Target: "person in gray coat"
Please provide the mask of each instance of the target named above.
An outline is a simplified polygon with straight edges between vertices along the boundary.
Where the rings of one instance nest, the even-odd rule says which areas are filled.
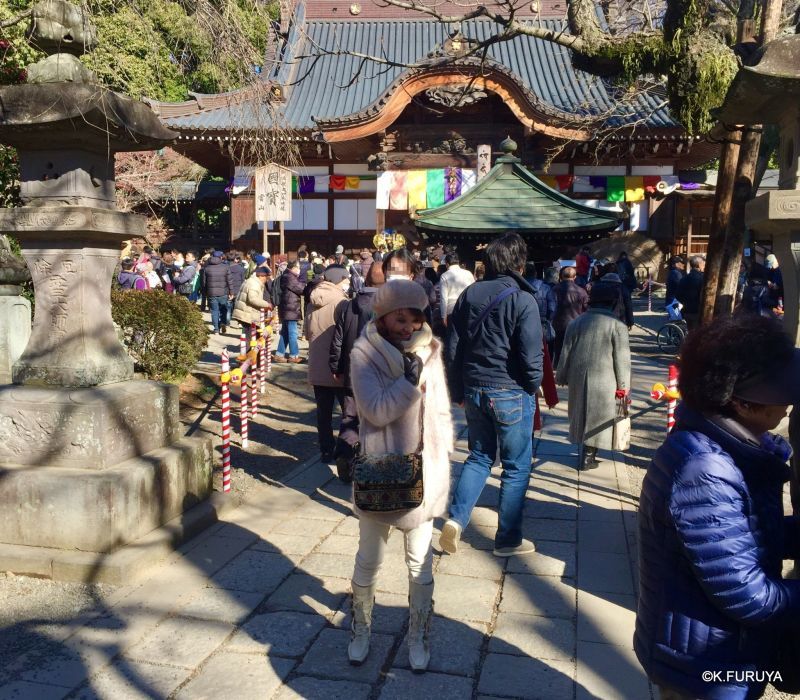
[[[585,470],[597,467],[597,449],[611,449],[614,423],[617,409],[617,398],[628,395],[630,384],[631,364],[628,332],[626,326],[614,317],[612,309],[618,293],[607,285],[594,285],[590,294],[588,311],[569,324],[559,360],[556,378],[557,384],[569,386],[568,411],[570,424],[569,435],[570,441],[581,445],[580,469]]]

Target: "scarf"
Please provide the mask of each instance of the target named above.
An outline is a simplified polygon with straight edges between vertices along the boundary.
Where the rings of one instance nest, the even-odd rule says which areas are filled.
[[[405,367],[403,357],[403,353],[380,334],[374,320],[368,323],[365,329],[366,338],[385,360],[393,377],[398,378],[405,375]],[[403,343],[405,353],[413,353],[420,357],[423,363],[423,375],[424,373],[424,366],[432,352],[433,333],[429,325],[425,322],[421,329],[413,334],[411,338]]]

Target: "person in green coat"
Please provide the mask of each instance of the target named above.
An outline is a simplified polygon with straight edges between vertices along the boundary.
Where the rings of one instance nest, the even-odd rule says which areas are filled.
[[[617,398],[629,393],[631,366],[628,328],[614,316],[612,309],[616,298],[616,291],[603,285],[594,285],[590,294],[588,311],[571,322],[567,328],[558,364],[556,379],[558,384],[568,386],[568,413],[570,425],[569,434],[570,441],[581,446],[580,469],[585,470],[597,467],[597,449],[612,449],[613,427],[617,411]]]

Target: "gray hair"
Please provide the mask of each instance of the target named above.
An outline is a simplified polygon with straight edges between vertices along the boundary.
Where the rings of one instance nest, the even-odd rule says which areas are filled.
[[[705,262],[705,256],[701,255],[695,255],[689,258],[689,263],[691,268],[695,269],[699,269],[701,263]]]

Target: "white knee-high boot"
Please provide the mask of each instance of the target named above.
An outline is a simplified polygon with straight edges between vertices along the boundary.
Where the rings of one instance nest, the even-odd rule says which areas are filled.
[[[369,652],[369,648],[371,625],[376,585],[364,587],[352,583],[351,626],[351,638],[348,648],[348,655],[350,663],[354,665],[362,665]]]
[[[433,609],[433,594],[434,586],[433,582],[427,584],[409,583],[409,629],[408,633],[409,661],[412,671],[416,673],[422,673],[426,671],[430,660],[429,633]]]

